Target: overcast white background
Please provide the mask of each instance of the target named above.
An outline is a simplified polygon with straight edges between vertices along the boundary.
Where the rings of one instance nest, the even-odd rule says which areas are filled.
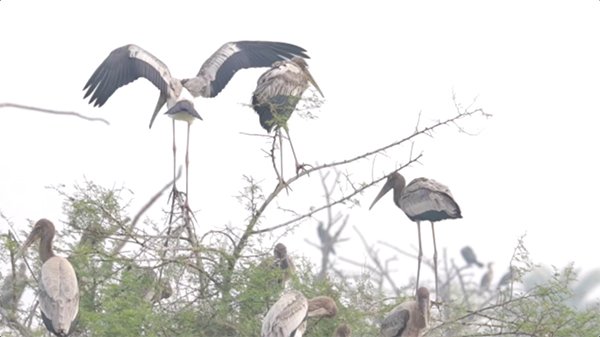
[[[402,172],[409,179],[425,175],[449,186],[463,211],[464,219],[437,224],[438,248],[447,247],[452,258],[459,259],[459,248],[469,243],[483,261],[496,260],[496,281],[505,271],[518,238],[526,233],[526,244],[536,262],[563,266],[571,261],[585,271],[598,267],[598,146],[600,139],[597,131],[600,85],[600,1],[429,1],[413,2],[239,1],[42,1],[0,0],[0,101],[71,111],[107,119],[110,125],[16,109],[0,109],[0,210],[21,228],[26,228],[26,220],[47,217],[62,227],[61,197],[44,186],[82,182],[85,177],[104,186],[125,186],[133,191],[133,213],[171,177],[171,121],[161,114],[150,131],[147,126],[159,91],[142,79],[117,91],[103,108],[92,108],[83,98],[83,84],[110,51],[127,43],[139,44],[167,64],[175,78],[193,77],[205,59],[226,41],[266,40],[291,42],[308,49],[310,70],[327,98],[314,120],[291,117],[289,124],[300,161],[313,164],[348,158],[387,144],[411,133],[420,111],[422,125],[453,116],[452,93],[465,105],[477,97],[477,106],[494,115],[492,119],[473,118],[463,125],[477,137],[458,133],[455,128],[441,128],[432,138],[420,138],[414,149],[425,152],[421,163]],[[196,99],[196,106],[204,120],[191,126],[191,201],[203,230],[227,224],[242,224],[245,215],[234,196],[240,193],[244,173],[264,182],[265,192],[270,192],[275,181],[270,163],[261,150],[269,144],[263,139],[239,133],[264,133],[253,110],[247,106],[262,69],[240,71],[216,99]],[[350,211],[350,224],[358,228],[373,242],[382,239],[409,250],[416,244],[416,228],[386,196],[370,213],[367,208],[381,186],[374,187],[361,196],[362,207]],[[348,168],[360,182],[382,175],[408,159],[407,146],[377,159],[373,167],[367,162]],[[284,205],[297,205],[299,212],[321,202],[322,192],[316,175],[296,186]],[[293,237],[284,238],[294,255],[315,255],[302,239],[317,240],[313,223],[305,223]],[[339,253],[365,259],[356,253],[359,242],[355,237],[339,247]],[[398,277],[399,285],[415,272],[414,260],[403,261],[397,267],[408,269]],[[429,228],[424,226],[424,254],[432,256]],[[183,152],[185,126],[177,127]],[[160,216],[160,207],[155,207],[149,215]],[[294,165],[288,150],[287,169]],[[276,224],[267,212],[266,225]],[[432,281],[428,270],[421,279]]]

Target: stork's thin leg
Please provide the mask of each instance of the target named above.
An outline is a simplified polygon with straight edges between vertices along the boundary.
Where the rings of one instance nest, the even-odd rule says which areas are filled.
[[[439,303],[438,290],[438,283],[437,264],[437,252],[435,234],[434,226],[434,222],[431,222],[432,233],[433,237],[434,251],[433,259],[434,257],[434,265],[435,283],[436,301],[438,301]]]
[[[185,207],[188,208],[189,206],[188,199],[189,201],[189,149],[190,129],[191,123],[188,122],[187,129],[186,153],[185,159],[186,171],[186,181],[185,202]]]
[[[419,287],[420,272],[422,257],[422,251],[421,236],[421,232],[420,223],[421,222],[417,221],[418,233],[419,248],[418,259],[418,265],[417,274],[416,285],[415,292]]]
[[[172,141],[173,159],[173,182],[172,189],[170,194],[169,199],[171,203],[171,210],[169,218],[169,224],[171,224],[173,220],[175,206],[176,200],[178,197],[178,192],[176,186],[176,144],[175,125],[175,121],[173,118],[172,123],[172,135],[173,137]],[[170,233],[170,226],[169,231]]]
[[[272,158],[271,157],[271,162],[272,162],[274,170],[277,176],[279,183],[283,183],[281,182],[283,181],[281,176],[279,170],[276,165],[275,148],[278,135],[277,130],[273,136],[272,148],[270,153]]]
[[[175,126],[175,119],[173,119],[172,122],[172,129],[173,141],[172,145],[173,155],[173,191],[176,191],[176,182],[175,184],[176,178],[176,145]]]
[[[285,129],[290,145],[294,158],[295,162],[296,172],[297,174],[303,167],[303,165],[300,165],[297,158],[290,135],[288,128],[286,127]]]
[[[279,136],[280,154],[280,179],[282,183],[284,183],[283,172],[283,156],[282,143],[282,139],[281,130],[282,129],[278,128],[277,132]]]

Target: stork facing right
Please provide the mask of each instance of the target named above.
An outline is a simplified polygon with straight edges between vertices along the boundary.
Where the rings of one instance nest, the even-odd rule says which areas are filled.
[[[287,122],[293,112],[305,91],[311,83],[324,98],[324,95],[308,70],[308,66],[304,58],[300,57],[294,57],[290,60],[286,60],[274,62],[271,68],[264,73],[258,80],[257,85],[252,97],[252,107],[258,113],[261,126],[269,133],[275,128],[274,145],[276,137],[279,137],[280,157],[280,171],[276,171],[280,183],[284,183],[283,174],[282,141],[281,128],[285,130],[294,157],[297,173],[303,166],[299,164],[290,136]]]

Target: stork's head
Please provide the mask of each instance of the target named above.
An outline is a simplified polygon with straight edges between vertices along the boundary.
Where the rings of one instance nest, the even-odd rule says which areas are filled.
[[[307,80],[314,86],[322,97],[324,97],[324,95],[308,69],[308,64],[307,64],[305,59],[297,56],[294,56],[291,61],[297,65],[302,71],[306,79]]]
[[[337,306],[334,300],[327,296],[318,296],[313,298],[308,301],[308,317],[313,317],[317,316],[330,318],[334,317],[337,313]]]
[[[39,219],[34,226],[29,236],[28,236],[21,249],[23,250],[27,248],[34,242],[39,239],[52,240],[55,234],[55,228],[52,222],[46,219]]]
[[[396,193],[401,193],[406,184],[404,177],[398,172],[394,172],[389,175],[388,176],[385,184],[382,188],[379,193],[373,201],[369,209],[369,210],[386,194],[391,190],[394,189]]]
[[[286,257],[287,255],[287,249],[285,245],[281,243],[278,243],[274,248],[274,256],[278,259],[282,259]]]

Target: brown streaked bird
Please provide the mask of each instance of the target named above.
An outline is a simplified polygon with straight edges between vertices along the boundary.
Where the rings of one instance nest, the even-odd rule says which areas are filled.
[[[320,296],[307,300],[303,294],[296,290],[292,290],[283,294],[271,307],[264,318],[262,324],[261,333],[261,337],[301,337],[306,329],[306,322],[308,318],[315,317],[322,317],[333,318],[337,313],[337,307],[335,302],[332,298],[325,296]]]
[[[293,57],[308,58],[303,48],[295,45],[281,42],[259,41],[238,41],[225,43],[210,56],[202,65],[196,77],[181,80],[172,76],[167,66],[160,60],[149,52],[134,44],[130,44],[114,49],[98,67],[82,89],[86,91],[84,98],[90,97],[89,103],[99,107],[103,106],[116,90],[142,77],[146,79],[159,89],[160,93],[156,106],[150,121],[150,129],[157,114],[166,103],[168,110],[166,114],[173,118],[173,194],[178,193],[175,184],[176,168],[175,119],[188,122],[188,128],[186,154],[186,178],[188,169],[189,157],[189,137],[190,123],[196,119],[201,119],[193,104],[193,98],[200,96],[208,98],[217,96],[225,87],[237,71],[248,68],[269,67],[276,61],[286,60]]]
[[[412,300],[406,301],[397,306],[385,317],[381,323],[381,335],[385,337],[419,337],[422,330],[427,328],[430,314],[430,306],[429,291],[424,287],[420,287],[417,291],[416,296],[416,300]]]
[[[346,324],[341,324],[340,323],[334,332],[333,337],[351,337],[351,328]]]
[[[34,226],[32,231],[24,243],[21,249],[23,251],[35,241],[40,239],[39,250],[39,254],[42,264],[39,282],[39,299],[40,309],[43,321],[47,329],[56,336],[63,337],[69,335],[72,331],[74,326],[73,322],[77,316],[79,308],[79,293],[77,277],[73,268],[67,259],[55,255],[53,251],[52,244],[55,233],[55,229],[53,223],[46,219],[41,219]]]
[[[413,180],[407,185],[404,177],[399,172],[394,172],[389,175],[385,184],[370,206],[369,210],[388,192],[393,189],[393,199],[395,203],[407,216],[412,221],[417,223],[419,246],[416,286],[418,290],[422,255],[421,234],[420,221],[428,221],[431,223],[434,251],[434,267],[435,279],[436,301],[438,297],[437,253],[434,223],[442,220],[462,218],[460,207],[454,199],[448,187],[434,180],[425,178],[417,178]]]
[[[298,161],[290,136],[287,122],[293,112],[305,91],[311,83],[323,97],[325,97],[309,71],[308,66],[304,58],[300,57],[294,57],[290,60],[276,61],[259,79],[255,90],[252,97],[252,107],[258,113],[261,126],[269,133],[274,127],[276,132],[274,137],[279,137],[280,155],[280,172],[277,172],[280,184],[284,182],[283,177],[282,139],[281,128],[285,130],[294,157],[296,168],[296,174],[302,167]]]
[[[490,289],[491,282],[493,278],[493,262],[489,262],[487,265],[487,269],[486,273],[482,276],[480,284],[480,290],[482,291],[486,291]]]
[[[480,268],[484,267],[483,263],[479,262],[477,259],[475,254],[473,250],[470,246],[466,246],[461,249],[461,254],[463,258],[467,264],[467,266],[471,266],[471,265],[475,264]]]

